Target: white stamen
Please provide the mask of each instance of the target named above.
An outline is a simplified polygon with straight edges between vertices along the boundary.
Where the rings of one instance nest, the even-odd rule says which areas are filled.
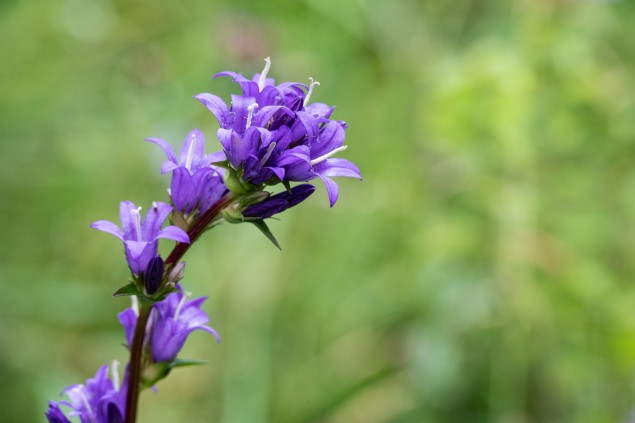
[[[189,298],[192,294],[192,292],[185,292],[183,297],[179,303],[176,310],[174,315],[173,320],[177,320],[182,309],[185,303]]]
[[[260,75],[259,81],[258,83],[259,91],[262,91],[265,85],[268,72],[271,64],[270,57],[264,58],[265,62],[265,66],[263,70]]]
[[[274,150],[276,145],[276,142],[273,142],[269,144],[268,149],[266,153],[260,161],[260,165],[263,166],[264,166],[267,161],[270,157]]]
[[[328,153],[313,160],[309,163],[313,166],[324,161],[335,154],[348,148],[344,145],[331,151]]]
[[[311,95],[315,86],[320,86],[320,84],[318,81],[314,81],[312,77],[309,77],[310,82],[308,91],[303,103],[303,107],[304,105],[306,107],[309,102]]]
[[[139,302],[137,296],[133,295],[131,295],[131,307],[136,316],[139,316]]]
[[[188,171],[190,171],[193,157],[194,149],[196,145],[197,140],[195,135],[193,135],[192,140],[189,147],[186,159],[186,163],[185,166]]]
[[[256,103],[252,103],[247,109],[248,110],[248,114],[247,119],[246,128],[249,128],[251,125],[252,120],[254,112],[255,109],[259,107],[260,106]]]
[[[152,205],[153,209],[156,211],[158,209],[158,205],[157,202],[153,202]]]
[[[120,365],[119,361],[115,359],[116,360],[113,360],[110,368],[114,387],[116,391],[119,391],[120,387],[119,371],[119,367]]]
[[[137,241],[141,241],[142,240],[141,231],[141,218],[140,213],[142,209],[142,207],[138,207],[137,209],[134,209],[130,211],[131,214],[134,220],[135,228],[137,236]]]

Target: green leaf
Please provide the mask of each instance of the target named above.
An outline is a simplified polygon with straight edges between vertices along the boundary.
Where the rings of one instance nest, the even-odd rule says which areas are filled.
[[[250,223],[254,224],[279,250],[282,250],[279,243],[278,242],[264,221],[265,220],[256,220],[254,221],[250,221]]]
[[[132,282],[120,288],[116,291],[113,294],[114,297],[126,296],[137,295],[135,296],[143,295],[138,289],[135,283],[133,282]]]
[[[175,359],[168,363],[168,368],[171,369],[178,367],[182,367],[207,364],[208,362],[204,360],[188,359]]]

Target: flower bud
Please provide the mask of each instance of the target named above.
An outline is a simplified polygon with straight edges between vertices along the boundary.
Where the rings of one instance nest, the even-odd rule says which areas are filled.
[[[164,264],[163,260],[160,256],[156,256],[151,259],[149,263],[146,271],[144,275],[145,289],[147,294],[151,295],[155,294],[158,290],[160,286],[163,279],[164,268]]]
[[[183,261],[173,267],[168,276],[168,280],[170,284],[176,285],[184,276],[185,264],[187,264]]]

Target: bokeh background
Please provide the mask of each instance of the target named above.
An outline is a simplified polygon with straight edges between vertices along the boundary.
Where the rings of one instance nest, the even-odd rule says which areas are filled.
[[[109,296],[128,278],[120,242],[87,226],[96,219],[117,219],[118,202],[127,198],[147,207],[154,200],[164,200],[168,179],[158,174],[163,152],[142,138],[159,135],[177,145],[194,126],[208,135],[208,152],[216,151],[216,120],[191,96],[204,91],[227,97],[238,88],[227,79],[210,80],[217,71],[234,70],[250,75],[261,70],[264,56],[272,56],[272,77],[305,82],[311,76],[322,82],[312,99],[337,105],[336,118],[348,121],[346,157],[360,165],[365,181],[340,179],[341,200],[330,210],[324,189],[271,225],[284,248],[280,253],[250,225],[225,225],[206,235],[188,256],[186,287],[198,295],[210,295],[206,308],[224,341],[218,346],[205,333],[194,333],[182,356],[209,360],[209,365],[179,370],[142,398],[140,422],[320,422],[337,423],[504,422],[635,422],[635,7],[631,1],[340,0],[248,1],[1,0],[0,5],[0,405],[2,422],[42,422],[47,399],[58,399],[61,388],[92,376],[102,363],[127,357],[116,316],[129,302]]]

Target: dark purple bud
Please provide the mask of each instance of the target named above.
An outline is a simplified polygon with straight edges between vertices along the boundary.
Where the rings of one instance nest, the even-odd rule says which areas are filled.
[[[155,294],[158,290],[160,286],[163,279],[164,269],[164,264],[163,259],[159,256],[154,256],[150,261],[144,276],[146,294],[151,295]]]
[[[268,218],[285,210],[288,208],[288,201],[281,199],[269,199],[258,204],[248,207],[243,213],[243,217],[263,219]]]
[[[296,205],[300,203],[309,197],[315,190],[315,186],[308,184],[303,184],[292,188],[291,191],[292,191],[287,200],[289,204],[288,208],[294,207]]]
[[[106,417],[107,423],[124,423],[124,419],[121,413],[121,412],[115,403],[111,402],[107,405],[106,413]]]
[[[49,408],[45,414],[49,423],[71,423],[71,422],[60,409],[57,403],[49,401]]]
[[[303,184],[291,188],[291,192],[287,191],[282,192],[269,197],[268,199],[258,204],[250,206],[243,212],[243,216],[252,219],[260,219],[258,220],[269,218],[276,214],[280,213],[300,203],[310,196],[315,190],[315,186],[308,184]]]

